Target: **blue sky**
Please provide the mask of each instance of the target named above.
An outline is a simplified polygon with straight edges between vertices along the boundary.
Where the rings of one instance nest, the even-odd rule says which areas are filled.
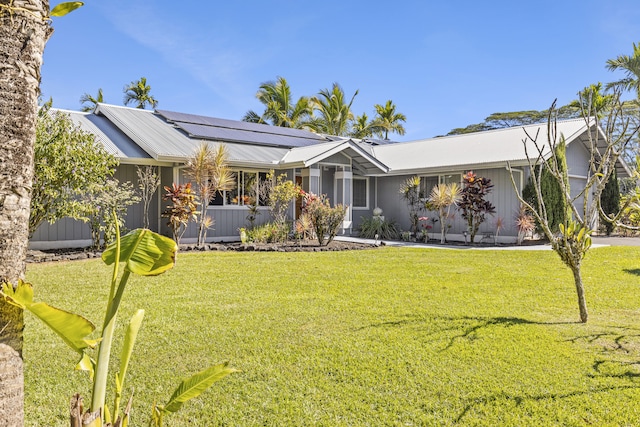
[[[493,112],[547,108],[556,97],[561,105],[575,99],[577,91],[592,83],[613,81],[623,76],[605,70],[605,60],[632,52],[632,44],[640,42],[640,4],[635,0],[566,0],[525,2],[521,1],[465,1],[398,0],[394,2],[348,0],[315,2],[285,1],[217,1],[87,0],[84,7],[54,22],[55,31],[46,48],[42,73],[42,97],[53,98],[55,107],[79,110],[79,98],[85,91],[93,95],[102,87],[107,103],[122,105],[123,86],[145,75],[161,109],[240,120],[247,110],[263,111],[254,96],[261,83],[283,75],[291,85],[294,97],[310,96],[338,81],[349,97],[359,89],[353,105],[354,113],[373,115],[375,104],[391,99],[407,117],[405,137],[393,136],[394,140],[405,141],[445,134],[453,128],[480,122]]]

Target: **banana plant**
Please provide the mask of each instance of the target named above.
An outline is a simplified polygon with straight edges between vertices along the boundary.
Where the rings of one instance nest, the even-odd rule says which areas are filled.
[[[93,383],[91,405],[85,412],[82,397],[76,393],[72,399],[70,419],[71,426],[100,427],[106,426],[125,427],[129,424],[129,413],[132,403],[132,395],[121,414],[120,409],[126,374],[136,339],[144,317],[144,310],[138,310],[131,319],[126,330],[121,351],[119,369],[114,378],[114,402],[110,409],[105,402],[113,337],[120,304],[130,275],[153,276],[164,273],[175,265],[177,246],[173,240],[146,229],[137,229],[122,237],[117,229],[115,242],[108,246],[101,258],[108,265],[113,265],[110,291],[101,336],[97,339],[89,338],[95,329],[94,324],[84,317],[51,306],[43,302],[33,302],[33,288],[29,283],[19,281],[17,288],[5,283],[0,287],[0,296],[10,303],[32,313],[46,324],[81,356],[76,368],[87,371]],[[225,362],[206,369],[183,381],[165,405],[153,405],[151,423],[152,427],[161,427],[164,415],[178,410],[187,401],[198,396],[217,381],[236,371]],[[97,347],[97,357],[93,360],[90,351]]]

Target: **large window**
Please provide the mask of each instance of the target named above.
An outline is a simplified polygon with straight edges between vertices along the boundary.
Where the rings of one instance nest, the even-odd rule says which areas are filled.
[[[454,182],[460,184],[462,183],[462,174],[458,173],[453,174],[449,174],[432,176],[422,176],[420,183],[420,196],[427,199],[430,195],[433,188],[439,184],[448,184]]]
[[[353,177],[353,208],[368,208],[368,178],[359,178]]]
[[[215,206],[242,206],[252,204],[256,197],[259,197],[259,206],[265,206],[264,195],[259,194],[259,184],[266,181],[267,172],[243,171],[235,171],[234,175],[236,186],[231,190],[225,191],[216,194],[210,205]]]

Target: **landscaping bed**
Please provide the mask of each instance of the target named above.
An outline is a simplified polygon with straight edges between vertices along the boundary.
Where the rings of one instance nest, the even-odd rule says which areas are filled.
[[[243,244],[239,242],[217,243],[213,243],[207,244],[200,248],[195,245],[180,245],[180,252],[204,251],[247,251],[270,252],[316,252],[333,251],[356,250],[373,249],[379,246],[371,244],[357,242],[339,241],[334,240],[328,246],[319,246],[316,241],[291,241],[283,243],[277,243],[261,244],[255,243]],[[32,263],[65,261],[83,260],[101,257],[101,251],[94,251],[87,248],[65,248],[67,249],[43,250],[30,250],[27,254],[27,262]]]

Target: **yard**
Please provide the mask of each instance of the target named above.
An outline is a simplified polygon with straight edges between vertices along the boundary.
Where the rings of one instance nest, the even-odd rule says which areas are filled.
[[[640,247],[594,248],[587,256],[583,270],[590,313],[589,324],[580,324],[572,276],[551,251],[494,251],[388,248],[360,251],[309,253],[212,252],[179,254],[176,269],[155,278],[132,278],[119,319],[121,324],[139,307],[147,313],[130,368],[128,385],[135,390],[133,425],[146,425],[153,400],[164,402],[183,377],[225,359],[241,371],[223,380],[167,420],[168,425],[290,426],[447,425],[519,426],[560,425],[640,425]],[[25,350],[26,426],[67,426],[70,396],[77,390],[88,396],[85,374],[72,372],[76,355],[31,316],[26,314]],[[36,299],[85,315],[100,326],[111,271],[98,260],[29,265],[27,275],[36,288]]]

